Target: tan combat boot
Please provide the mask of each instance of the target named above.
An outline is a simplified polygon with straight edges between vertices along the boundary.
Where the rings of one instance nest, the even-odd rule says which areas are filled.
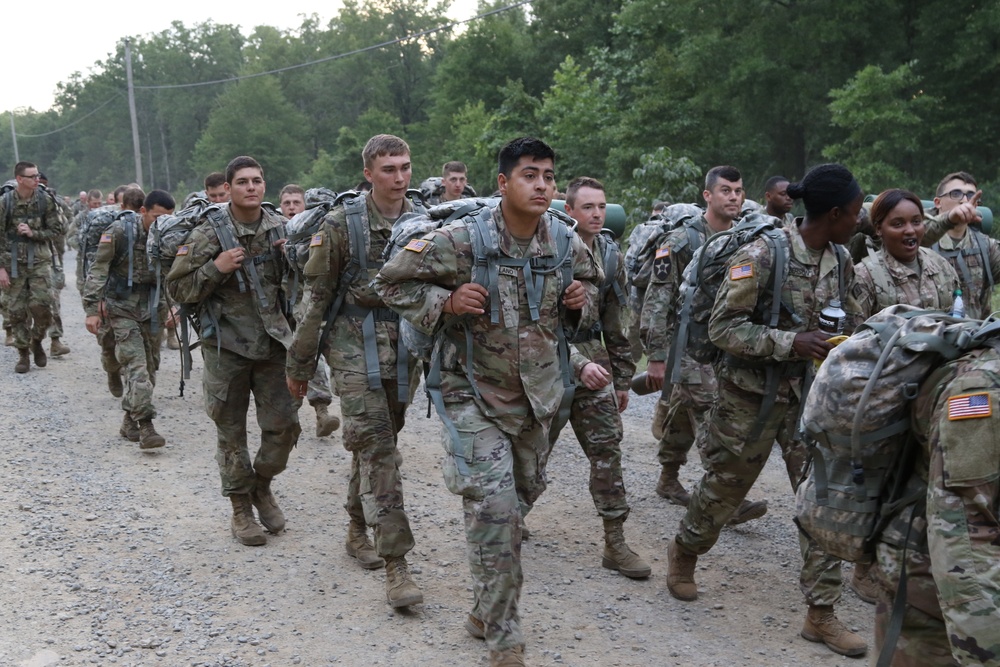
[[[30,368],[29,350],[25,348],[23,349],[18,349],[19,359],[14,368],[15,372],[20,374],[27,373]]]
[[[464,627],[471,637],[478,639],[485,639],[485,622],[470,613],[467,617],[464,623]]]
[[[378,555],[372,543],[368,537],[366,526],[352,520],[349,525],[346,544],[346,550],[348,555],[357,559],[363,569],[377,569],[385,567],[385,560]]]
[[[116,372],[107,372],[108,387],[112,396],[118,398],[122,397],[123,393],[123,386],[120,373]]]
[[[679,464],[668,464],[663,466],[656,488],[656,493],[662,497],[667,499],[673,504],[687,507],[690,501],[690,495],[680,482],[678,478],[679,468]]]
[[[848,585],[860,599],[870,604],[875,604],[878,602],[880,586],[874,574],[874,567],[872,563],[863,564],[858,562],[854,567],[853,575]]]
[[[157,433],[150,419],[141,420],[137,423],[139,434],[140,449],[151,449],[161,447],[165,445],[165,438]]]
[[[233,508],[233,515],[231,521],[231,531],[233,535],[241,544],[249,546],[257,546],[266,544],[266,538],[263,531],[254,518],[249,494],[232,494],[230,498]]]
[[[120,430],[120,435],[124,438],[132,442],[140,442],[140,433],[139,428],[128,412],[124,412],[123,421]]]
[[[5,329],[6,338],[5,339],[5,346],[10,347],[15,347],[15,340],[13,335],[10,329]]]
[[[252,504],[256,507],[261,524],[270,532],[276,534],[285,528],[285,518],[272,493],[270,487],[271,479],[257,474],[254,491],[250,495]]]
[[[391,607],[396,608],[405,607],[422,603],[424,599],[422,593],[410,576],[407,563],[404,557],[387,557],[385,569],[386,573],[386,590],[387,600]]]
[[[40,368],[46,367],[47,363],[47,356],[42,345],[42,340],[32,341],[32,348],[31,348],[35,365]]]
[[[175,350],[180,350],[180,343],[177,334],[176,327],[168,327],[166,335],[166,344],[168,349]]]
[[[651,567],[625,543],[623,531],[624,518],[604,520],[605,544],[602,560],[602,566],[608,569],[619,571],[624,576],[635,579],[646,578],[651,574]]]
[[[526,667],[524,656],[524,646],[520,646],[500,651],[490,651],[490,667]]]
[[[743,500],[728,522],[728,525],[735,526],[762,517],[767,513],[767,501],[753,501]]]
[[[805,639],[812,642],[823,643],[834,652],[849,657],[856,657],[863,656],[867,651],[867,644],[859,635],[850,631],[836,616],[832,606],[810,606],[800,635]]]
[[[335,415],[330,415],[328,411],[328,404],[319,403],[315,406],[316,416],[316,435],[319,437],[325,437],[330,435],[340,427],[341,423],[340,418]]]
[[[50,353],[52,357],[60,357],[71,352],[70,348],[62,343],[60,338],[56,337],[51,338]]]
[[[692,601],[698,598],[697,585],[694,579],[694,572],[697,562],[697,556],[686,551],[673,538],[668,545],[668,566],[667,583],[668,589],[672,596],[683,601]]]

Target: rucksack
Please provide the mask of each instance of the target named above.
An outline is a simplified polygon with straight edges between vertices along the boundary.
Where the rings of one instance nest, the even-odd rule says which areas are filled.
[[[95,258],[101,237],[116,217],[122,210],[119,204],[109,204],[94,209],[87,213],[77,231],[78,237],[78,251],[82,268],[82,278],[85,279]]]
[[[426,206],[438,205],[445,202],[440,202],[440,197],[444,194],[445,190],[443,178],[439,176],[426,178],[420,185],[419,190],[423,201]],[[474,198],[477,196],[473,187],[467,183],[463,189],[463,198]]]
[[[963,290],[967,291],[972,283],[972,276],[965,258],[971,256],[977,256],[984,275],[984,281],[983,290],[980,296],[980,301],[984,306],[987,313],[991,311],[991,298],[995,281],[990,258],[988,237],[975,229],[969,229],[968,233],[972,236],[972,246],[961,249],[947,250],[941,248],[939,242],[934,243],[931,249],[954,264]]]
[[[628,282],[641,293],[644,293],[649,284],[656,252],[661,247],[663,237],[669,232],[682,226],[687,227],[687,242],[694,250],[701,245],[701,238],[694,225],[704,212],[694,204],[674,204],[667,207],[658,215],[636,226],[629,235],[629,243],[624,260]]]
[[[620,305],[624,306],[627,302],[627,296],[625,292],[628,288],[627,283],[624,290],[617,280],[618,266],[620,247],[615,239],[613,232],[603,228],[594,240],[596,252],[600,253],[603,262],[604,278],[598,288],[598,304],[601,309],[608,294],[613,290]],[[602,320],[598,318],[596,322],[587,330],[577,332],[569,342],[575,344],[587,342],[601,338],[603,330]]]
[[[927,490],[907,488],[918,446],[910,435],[910,403],[918,396],[921,383],[939,366],[1000,337],[1000,321],[959,319],[938,311],[928,311],[905,305],[895,305],[873,316],[849,338],[831,351],[817,373],[803,407],[801,425],[813,455],[807,478],[796,493],[796,524],[828,554],[853,562],[870,562],[882,532],[901,509],[923,500]]]
[[[331,208],[348,196],[357,196],[352,192],[346,192],[340,195],[326,188],[311,188],[305,192],[305,210],[292,217],[286,225],[288,239],[285,245],[285,251],[288,261],[290,272],[288,302],[293,307],[298,300],[305,265],[308,260],[310,243],[314,235],[319,232],[324,218]]]

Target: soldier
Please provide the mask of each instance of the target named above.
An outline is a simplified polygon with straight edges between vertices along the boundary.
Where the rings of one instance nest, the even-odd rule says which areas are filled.
[[[157,277],[150,268],[146,253],[146,241],[150,227],[158,216],[171,213],[175,206],[172,196],[161,190],[154,190],[146,197],[140,188],[129,188],[122,194],[122,212],[101,236],[96,255],[85,282],[83,297],[87,330],[96,335],[103,321],[116,339],[115,353],[124,377],[122,406],[124,413],[120,434],[130,442],[138,442],[141,449],[163,447],[165,440],[155,429],[152,422],[155,414],[152,398],[159,361],[159,337],[153,322],[163,323],[166,312],[165,299],[156,304],[150,300]]]
[[[48,333],[51,340],[50,349],[50,356],[55,357],[63,356],[71,352],[70,348],[61,342],[64,333],[61,316],[61,292],[65,285],[65,276],[63,264],[63,256],[66,248],[67,228],[71,219],[71,209],[57,194],[55,190],[49,187],[48,178],[40,172],[39,183],[47,188],[56,202],[60,218],[60,233],[52,238],[51,247],[53,253],[52,314],[52,324]]]
[[[704,452],[706,472],[695,489],[676,536],[668,546],[668,589],[675,598],[689,602],[699,596],[693,574],[699,556],[711,550],[724,526],[761,472],[776,440],[781,448],[792,487],[796,488],[804,477],[807,455],[804,444],[796,435],[799,410],[803,398],[801,384],[813,359],[824,359],[832,346],[818,326],[820,310],[832,300],[846,298],[853,281],[853,268],[844,249],[834,246],[846,242],[853,232],[864,195],[849,171],[841,165],[823,165],[813,168],[800,183],[789,185],[788,195],[805,200],[806,217],[782,229],[788,240],[788,275],[778,296],[769,293],[775,261],[766,239],[759,238],[738,249],[731,257],[727,278],[722,281],[709,322],[710,340],[727,354],[718,368],[719,397],[711,411]],[[821,552],[816,544],[799,533],[804,562],[799,584],[809,606],[801,635],[809,641],[822,642],[841,655],[864,655],[867,644],[834,616],[833,607],[842,592],[840,561]],[[770,312],[773,297],[791,306],[781,310],[777,329],[761,323],[761,312]],[[853,330],[856,312],[845,328]]]
[[[790,181],[785,177],[776,175],[768,179],[764,186],[765,206],[765,212],[781,221],[784,225],[793,224],[794,216],[790,213],[795,201],[786,192]]]
[[[441,365],[441,389],[444,411],[445,481],[450,491],[462,495],[468,553],[473,580],[474,604],[465,626],[472,636],[486,638],[492,667],[524,666],[524,642],[518,606],[523,579],[521,567],[522,517],[545,489],[544,468],[551,448],[550,431],[564,393],[559,360],[559,331],[563,325],[589,326],[597,291],[595,283],[602,278],[581,240],[574,235],[570,242],[573,280],[567,285],[557,271],[540,277],[529,295],[524,269],[501,266],[492,298],[485,287],[472,281],[472,254],[469,228],[461,224],[445,227],[413,242],[383,267],[374,284],[381,297],[424,334],[432,335],[448,316],[467,316],[474,358],[466,358],[466,343],[445,339]],[[511,141],[500,150],[498,182],[501,200],[486,224],[498,240],[500,254],[507,262],[517,259],[540,261],[556,257],[558,226],[546,214],[555,190],[554,151],[543,142],[531,137]],[[493,299],[500,301],[489,306],[503,324],[493,324],[493,315],[482,317]],[[458,437],[449,435],[449,423]]]
[[[279,207],[282,213],[286,218],[290,219],[299,213],[305,210],[305,192],[303,188],[295,184],[288,184],[283,187],[279,194]]]
[[[626,498],[621,466],[623,427],[620,413],[627,409],[630,382],[635,370],[627,334],[626,278],[623,254],[615,242],[603,234],[606,210],[606,197],[603,184],[592,178],[575,178],[567,187],[566,213],[578,222],[576,232],[591,252],[595,261],[605,273],[599,296],[599,322],[573,339],[573,367],[581,385],[574,393],[570,422],[579,442],[590,462],[590,492],[604,525],[605,539],[602,565],[631,578],[646,578],[651,572],[650,566],[625,543],[623,525],[630,511]],[[613,260],[611,265],[605,263],[606,256]]]
[[[225,203],[230,200],[231,192],[226,186],[226,174],[219,172],[213,172],[204,178],[204,188],[205,196],[210,203],[217,204]]]
[[[223,495],[230,498],[233,509],[230,532],[244,545],[265,545],[266,537],[254,518],[251,504],[257,509],[262,525],[277,535],[285,526],[285,518],[271,490],[271,480],[285,469],[300,432],[298,419],[284,381],[285,352],[293,334],[282,310],[281,284],[285,271],[283,218],[271,208],[262,206],[265,188],[262,166],[250,156],[235,157],[227,166],[224,186],[231,200],[204,216],[218,216],[195,227],[186,243],[178,247],[177,256],[165,282],[172,300],[193,306],[201,324],[205,408],[217,427],[217,455]],[[252,465],[248,449],[246,419],[252,392],[262,440]],[[219,234],[232,235],[224,247]]]
[[[704,428],[707,413],[716,400],[717,384],[712,365],[698,363],[686,355],[681,359],[678,381],[671,386],[666,375],[666,362],[670,346],[670,333],[677,308],[683,273],[694,253],[712,234],[730,229],[739,214],[744,195],[742,175],[735,167],[722,165],[712,168],[706,174],[703,196],[707,206],[701,217],[688,225],[681,225],[667,233],[655,257],[650,282],[641,310],[640,335],[648,359],[647,382],[653,390],[663,390],[667,405],[660,431],[658,458],[662,468],[656,489],[657,494],[675,504],[687,507],[691,496],[679,481],[679,470],[687,461],[687,454]],[[761,517],[767,512],[767,502],[743,500],[728,523],[735,525]],[[696,238],[692,239],[689,229],[694,232]]]
[[[982,219],[976,208],[982,195],[973,176],[965,172],[955,172],[945,176],[937,187],[934,203],[935,207],[928,225],[928,230],[922,242],[924,246],[930,247],[950,262],[958,275],[967,317],[978,319],[987,317],[992,311],[992,299],[993,287],[1000,275],[1000,243],[970,225]]]
[[[444,190],[440,198],[442,202],[460,199],[464,197],[469,196],[466,191],[468,183],[467,168],[463,162],[457,161],[449,161],[442,166],[442,182]]]
[[[876,572],[883,587],[876,613],[875,643],[877,651],[883,651],[901,571],[906,570],[905,610],[902,617],[902,628],[892,654],[892,667],[949,667],[953,665],[1000,666],[1000,580],[997,576],[997,564],[1000,560],[1000,525],[996,509],[1000,500],[1000,478],[998,424],[1000,417],[1000,350],[995,339],[988,346],[974,350],[936,371],[924,382],[911,411],[911,430],[919,445],[910,488],[926,488],[926,520],[899,521],[886,530],[876,550]],[[905,535],[912,529],[908,548],[904,550]]]
[[[47,359],[42,343],[52,319],[52,274],[50,241],[62,232],[56,202],[38,187],[40,175],[36,164],[22,161],[15,164],[16,187],[0,198],[0,287],[3,291],[6,307],[6,320],[11,326],[11,331],[19,356],[14,371],[25,374],[30,369],[29,347],[36,367],[46,367]]]
[[[304,270],[307,283],[304,299],[308,309],[297,327],[287,360],[288,391],[299,400],[306,395],[308,380],[315,374],[317,353],[325,353],[341,403],[344,447],[353,454],[346,509],[350,517],[346,549],[365,569],[386,568],[386,599],[394,609],[421,603],[424,597],[410,575],[405,556],[415,544],[404,508],[402,481],[398,463],[397,437],[404,425],[406,405],[410,397],[407,379],[415,374],[416,364],[412,360],[404,364],[405,375],[398,368],[398,316],[387,308],[370,284],[396,219],[413,209],[406,195],[412,173],[409,145],[397,136],[380,134],[368,140],[362,152],[365,178],[372,184],[372,191],[329,211],[321,230],[310,243],[310,255]],[[350,283],[344,274],[352,262],[352,245],[356,243],[364,250],[369,272],[359,271]],[[333,318],[329,329],[330,341],[322,341],[323,320]],[[367,525],[374,528],[375,546],[367,538]],[[348,215],[362,217],[353,230]],[[327,313],[342,294],[337,313]],[[352,238],[358,228],[364,231],[362,239]]]

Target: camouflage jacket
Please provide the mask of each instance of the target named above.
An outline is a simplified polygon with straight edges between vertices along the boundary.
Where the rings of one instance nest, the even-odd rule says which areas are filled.
[[[39,186],[30,199],[21,199],[16,190],[10,191],[10,197],[0,197],[0,267],[4,268],[10,277],[12,269],[12,254],[16,245],[18,267],[28,267],[29,251],[34,262],[50,262],[52,257],[51,243],[55,238],[63,233],[59,211],[55,200]],[[18,234],[17,229],[20,223],[27,223],[34,233],[31,238]],[[13,202],[12,210],[7,210],[7,200]]]
[[[996,346],[977,349],[938,370],[922,385],[912,412],[912,429],[921,446],[916,476],[926,487],[926,522],[915,520],[913,530],[925,534],[930,557],[907,553],[908,603],[937,618],[943,618],[954,658],[960,665],[1000,666],[1000,545],[1000,462],[1000,351]],[[885,583],[895,590],[902,565],[902,549],[882,541],[877,550],[879,569]],[[910,540],[921,542],[922,534]]]
[[[283,311],[284,301],[281,286],[286,266],[283,252],[272,245],[271,238],[276,234],[284,235],[284,217],[262,208],[262,218],[258,223],[244,224],[233,219],[228,202],[220,207],[233,226],[235,237],[248,254],[243,267],[230,274],[220,273],[213,260],[222,252],[222,246],[211,221],[206,218],[191,233],[186,243],[178,247],[177,255],[166,279],[166,289],[176,303],[197,305],[206,345],[217,345],[250,359],[262,360],[270,357],[271,339],[277,340],[287,348],[292,338],[292,332]],[[254,290],[246,266],[253,260],[268,304],[263,305]],[[218,331],[206,330],[206,316],[218,323]],[[245,291],[241,291],[237,273],[242,273]]]
[[[963,294],[967,317],[978,319],[986,318],[992,311],[992,291],[988,289],[988,278],[980,250],[985,251],[994,282],[1000,280],[1000,243],[994,239],[969,226],[961,240],[956,240],[944,233],[932,248],[942,254],[949,251],[963,251],[960,256],[946,258],[957,274]],[[932,245],[925,234],[923,246]]]
[[[571,349],[571,362],[577,378],[586,364],[592,362],[600,363],[611,375],[614,389],[618,391],[627,391],[635,371],[635,363],[632,359],[628,335],[628,303],[621,303],[613,287],[609,285],[599,302],[599,335],[592,340],[575,343]],[[604,259],[605,248],[609,245],[614,246],[614,242],[600,234],[595,237],[592,256],[596,264],[603,273],[606,269]],[[614,279],[623,295],[627,295],[628,290],[623,253],[617,247],[613,247],[618,257]]]
[[[88,316],[98,315],[98,304],[104,300],[108,316],[129,319],[141,322],[150,320],[150,305],[151,288],[156,282],[156,275],[149,267],[146,252],[147,232],[139,215],[127,210],[107,228],[100,238],[94,261],[86,278],[82,298],[85,311]],[[128,226],[132,227],[133,236],[132,253],[132,288],[128,287],[129,263]],[[156,306],[162,314],[165,309],[165,298]]]
[[[758,302],[767,299],[770,304],[769,288],[773,283],[772,270],[774,259],[765,240],[760,237],[739,249],[731,256],[729,276],[721,283],[709,321],[709,337],[724,352],[760,368],[735,367],[724,360],[717,370],[720,382],[726,379],[747,392],[761,394],[765,392],[765,365],[787,362],[801,362],[805,360],[795,355],[792,344],[797,333],[817,330],[820,311],[833,299],[839,299],[839,282],[837,254],[832,243],[819,252],[807,247],[799,231],[797,220],[795,225],[782,228],[788,239],[790,257],[788,276],[782,288],[780,297],[794,312],[801,321],[797,323],[788,311],[782,307],[777,329],[757,321]],[[845,333],[851,333],[859,322],[859,311],[851,296],[855,272],[846,251],[842,250],[845,256],[844,277],[847,300],[843,307],[847,314]],[[799,394],[800,377],[781,379],[776,400],[782,402],[790,401],[790,391]]]
[[[539,321],[531,322],[523,271],[499,272],[500,324],[491,324],[488,304],[484,315],[467,319],[474,345],[473,360],[466,359],[462,329],[451,329],[442,353],[442,392],[446,403],[474,401],[482,412],[507,434],[517,434],[530,413],[548,428],[558,409],[563,393],[558,352],[558,327],[568,324],[584,329],[595,321],[598,286],[603,276],[583,242],[574,234],[572,242],[573,277],[583,282],[589,297],[583,311],[564,311],[560,304],[564,286],[558,271],[544,277],[540,288]],[[443,308],[452,291],[462,284],[471,282],[473,253],[468,229],[460,222],[427,234],[417,250],[404,250],[387,263],[375,280],[375,288],[388,305],[412,323],[421,332],[432,336],[444,319]],[[506,228],[501,206],[494,207],[490,225],[497,235],[500,253],[509,257],[532,257],[555,256],[556,244],[546,223],[540,223],[527,249],[522,253]],[[466,374],[471,370],[480,394],[477,398]]]
[[[875,253],[869,254],[855,266],[855,282],[852,293],[862,318],[866,319],[885,308],[897,304],[906,304],[922,308],[949,311],[953,304],[955,291],[959,286],[958,278],[948,261],[930,250],[920,247],[917,268],[911,268],[898,261],[883,248]]]
[[[341,205],[331,210],[325,217],[320,231],[310,243],[309,257],[304,270],[306,285],[303,295],[305,311],[297,326],[287,360],[287,374],[294,379],[307,380],[313,376],[325,314],[338,293],[342,276],[352,259],[345,207]],[[348,289],[342,304],[367,309],[387,307],[371,285],[381,263],[382,253],[390,237],[393,224],[380,213],[370,197],[362,193],[365,200],[364,245],[367,250],[368,274],[359,274]],[[325,353],[331,370],[366,373],[366,365],[362,316],[345,312],[343,307],[334,321]],[[398,321],[375,321],[380,373],[382,378],[397,378]],[[409,199],[403,198],[403,213],[413,211]]]

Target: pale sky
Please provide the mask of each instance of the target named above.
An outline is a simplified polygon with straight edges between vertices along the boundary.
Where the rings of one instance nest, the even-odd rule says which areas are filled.
[[[211,20],[217,24],[238,24],[245,36],[256,26],[264,23],[281,29],[298,28],[304,15],[318,14],[324,26],[342,4],[337,0],[293,0],[287,5],[257,0],[238,2],[194,0],[168,0],[164,2],[136,2],[132,0],[97,0],[93,2],[67,2],[49,6],[47,10],[34,9],[31,4],[22,5],[23,16],[17,20],[19,27],[8,25],[0,41],[0,51],[7,66],[7,83],[0,94],[0,112],[14,110],[21,113],[30,108],[40,111],[48,109],[53,103],[57,84],[77,71],[87,75],[97,62],[102,62],[115,51],[117,42],[125,36],[140,36],[163,31],[176,19],[189,26]],[[452,0],[450,16],[457,21],[476,15],[477,0]],[[8,23],[15,18],[8,12]]]

